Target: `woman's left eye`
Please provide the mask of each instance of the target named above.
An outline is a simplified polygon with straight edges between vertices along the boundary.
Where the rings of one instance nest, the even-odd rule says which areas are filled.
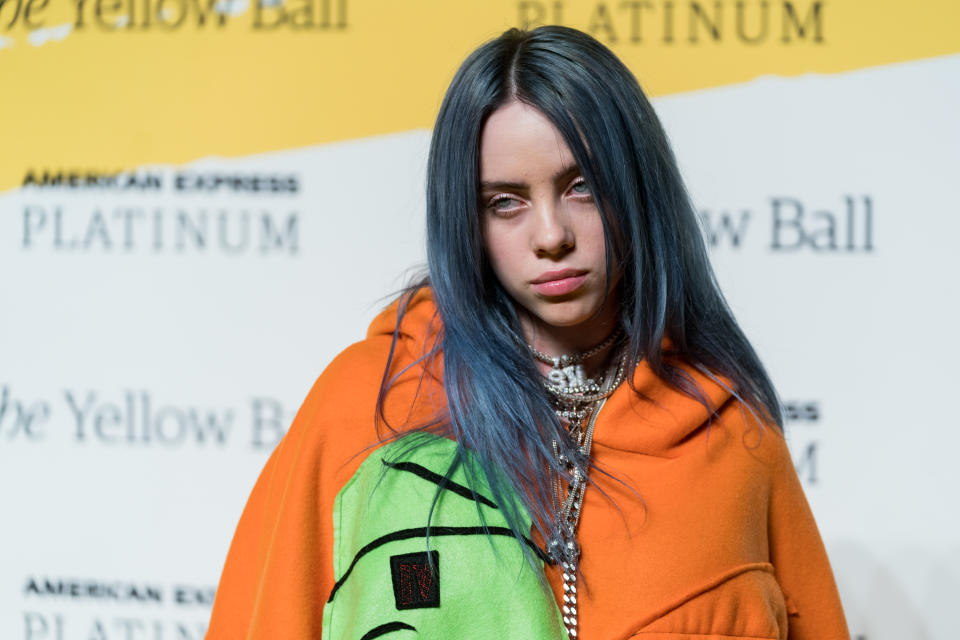
[[[592,196],[592,193],[584,178],[581,177],[575,180],[568,190],[573,194],[579,196]]]

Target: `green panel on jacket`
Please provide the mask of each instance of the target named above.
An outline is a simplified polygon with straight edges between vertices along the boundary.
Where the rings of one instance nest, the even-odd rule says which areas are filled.
[[[560,614],[551,593],[525,559],[517,542],[508,533],[506,522],[498,508],[489,499],[489,487],[484,481],[477,486],[478,502],[470,496],[462,464],[442,494],[432,515],[429,546],[424,534],[436,490],[456,451],[455,442],[445,438],[420,435],[428,440],[413,451],[405,451],[410,441],[399,440],[372,452],[338,494],[334,508],[334,572],[337,582],[323,613],[323,636],[329,640],[369,640],[373,638],[468,638],[475,640],[513,638],[554,640],[565,637]],[[481,531],[478,503],[492,534],[489,538]],[[428,552],[437,568],[431,570]]]

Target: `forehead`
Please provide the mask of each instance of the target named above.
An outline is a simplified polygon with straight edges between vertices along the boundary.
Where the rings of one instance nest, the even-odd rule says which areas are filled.
[[[482,181],[533,180],[554,175],[560,170],[575,164],[574,158],[558,129],[536,108],[518,101],[513,101],[499,108],[489,116],[482,131],[480,143],[480,172]]]

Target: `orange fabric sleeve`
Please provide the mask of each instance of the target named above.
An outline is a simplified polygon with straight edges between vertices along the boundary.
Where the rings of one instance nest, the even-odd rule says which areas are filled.
[[[849,640],[850,635],[827,554],[783,437],[779,434],[767,434],[778,441],[776,462],[771,483],[771,502],[769,512],[769,544],[771,560],[786,601],[789,618],[789,640]]]
[[[231,544],[217,593],[207,634],[207,640],[248,640],[284,637],[295,638],[320,638],[322,605],[332,585],[328,570],[331,542],[317,525],[321,507],[317,452],[315,431],[306,427],[316,409],[316,393],[311,393],[288,432],[263,469],[249,498]]]
[[[274,640],[278,638],[321,638],[323,608],[333,586],[333,506],[339,490],[380,442],[376,418],[377,397],[391,345],[392,325],[397,310],[394,304],[375,321],[368,338],[347,348],[332,361],[312,388],[285,436],[268,460],[249,497],[228,552],[211,615],[206,640]],[[442,397],[429,377],[422,381],[419,368],[404,369],[414,358],[406,352],[410,346],[402,341],[397,345],[398,357],[393,361],[390,374],[401,374],[386,397],[384,411],[390,425],[403,426],[407,420],[418,421],[434,414]],[[427,328],[433,315],[433,305],[421,305],[408,315],[425,317],[419,323]],[[422,346],[423,335],[409,341]]]

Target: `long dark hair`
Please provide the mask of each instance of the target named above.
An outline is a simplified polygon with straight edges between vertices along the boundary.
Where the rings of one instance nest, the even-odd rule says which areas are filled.
[[[479,468],[466,467],[467,473],[482,474],[516,536],[526,535],[520,524],[530,518],[547,540],[553,525],[549,468],[559,472],[550,444],[556,439],[571,459],[578,459],[547,400],[532,358],[524,347],[516,307],[494,274],[482,246],[479,190],[479,153],[481,133],[489,114],[514,99],[536,107],[560,131],[597,201],[605,230],[608,278],[616,269],[622,274],[618,292],[628,363],[643,360],[663,382],[702,402],[713,415],[706,393],[682,365],[695,368],[729,389],[763,421],[782,427],[780,407],[773,385],[720,293],[694,212],[663,128],[633,75],[612,52],[589,35],[566,27],[546,26],[530,31],[512,29],[474,51],[460,67],[446,94],[435,125],[428,162],[427,193],[428,277],[410,288],[430,287],[443,325],[440,338],[426,357],[442,356],[447,412],[428,425],[412,426],[400,434],[432,428],[456,439],[460,453],[450,473],[471,453]],[[385,374],[380,397],[379,416],[392,379]],[[405,308],[401,303],[398,328]]]

